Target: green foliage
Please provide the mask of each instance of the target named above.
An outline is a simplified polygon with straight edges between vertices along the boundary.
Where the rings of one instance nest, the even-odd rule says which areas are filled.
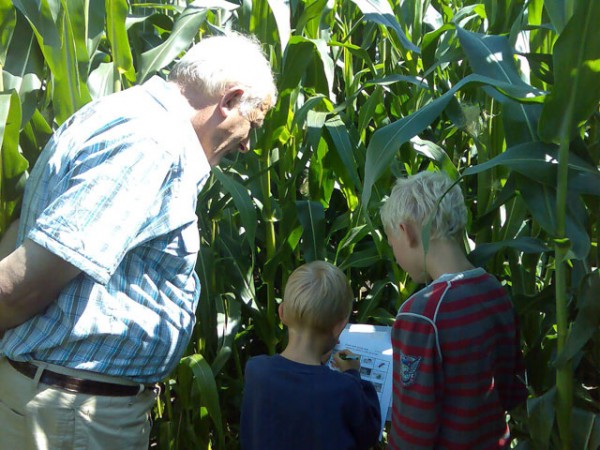
[[[17,215],[25,175],[55,128],[86,102],[167,72],[172,62],[194,41],[229,28],[256,34],[272,61],[280,92],[278,102],[253,138],[254,154],[236,157],[215,170],[198,200],[202,242],[197,268],[203,287],[193,338],[179,367],[166,381],[154,415],[153,443],[159,448],[237,448],[244,365],[253,354],[280,352],[286,339],[276,313],[287,277],[301,262],[321,258],[336,263],[347,273],[357,298],[352,321],[391,324],[398,306],[418,287],[395,265],[377,214],[395,178],[422,170],[443,170],[460,183],[469,206],[468,247],[471,259],[497,276],[511,291],[520,320],[530,396],[526,405],[510,413],[516,448],[598,448],[600,441],[600,339],[597,300],[600,221],[600,65],[600,6],[596,0],[469,1],[465,0],[255,1],[161,1],[139,4],[116,0],[93,2],[57,0],[0,2],[0,138],[1,146],[0,225],[2,229]]]

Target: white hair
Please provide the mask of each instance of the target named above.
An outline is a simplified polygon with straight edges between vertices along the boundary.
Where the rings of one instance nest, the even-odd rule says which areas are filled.
[[[260,106],[265,110],[275,104],[277,92],[271,67],[257,39],[251,36],[247,36],[234,32],[228,32],[227,34],[203,38],[200,42],[191,47],[183,57],[173,67],[168,78],[184,88],[191,87],[196,91],[211,97],[220,95],[228,88],[236,86],[243,87],[245,91],[240,100],[240,110],[245,116]]]
[[[397,180],[388,199],[381,208],[381,219],[386,232],[394,231],[400,223],[411,222],[422,228],[431,220],[430,239],[457,237],[465,229],[467,218],[467,212],[462,192],[458,185],[452,186],[453,182],[443,173],[426,171],[404,178]]]

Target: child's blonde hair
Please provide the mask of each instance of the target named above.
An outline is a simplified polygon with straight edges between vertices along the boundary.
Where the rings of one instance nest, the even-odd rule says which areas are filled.
[[[422,229],[431,218],[431,227],[429,233],[430,239],[445,238],[454,238],[460,235],[466,226],[467,212],[462,192],[458,185],[452,186],[453,182],[443,173],[426,171],[404,178],[398,179],[395,184],[389,197],[381,209],[381,219],[386,232],[393,232],[400,223],[411,222]]]
[[[296,324],[320,331],[328,332],[343,320],[348,320],[352,309],[353,294],[346,277],[340,269],[325,261],[313,261],[297,268],[290,276],[285,287],[283,303],[285,320],[290,324]]]

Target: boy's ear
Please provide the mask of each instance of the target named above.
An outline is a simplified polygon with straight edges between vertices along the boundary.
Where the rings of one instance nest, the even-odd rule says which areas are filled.
[[[337,339],[347,324],[348,323],[348,319],[344,319],[346,320],[341,321],[337,324],[334,326],[333,331],[334,335],[336,338]]]
[[[228,89],[227,89],[220,99],[218,106],[219,113],[224,117],[225,117],[232,113],[236,109],[239,104],[244,91],[241,87],[233,87]]]
[[[407,222],[405,223],[400,223],[399,228],[400,232],[404,235],[410,247],[415,247],[420,245],[420,236],[418,231],[413,224]]]
[[[287,324],[284,315],[284,307],[283,303],[280,303],[278,309],[278,311],[279,317],[282,323],[287,326]]]

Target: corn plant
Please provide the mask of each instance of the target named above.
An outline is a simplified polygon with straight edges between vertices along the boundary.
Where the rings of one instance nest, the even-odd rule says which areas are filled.
[[[443,170],[463,188],[470,215],[465,245],[471,260],[497,276],[511,292],[519,316],[530,398],[509,416],[516,448],[596,449],[600,445],[599,344],[600,311],[596,302],[599,285],[600,108],[600,3],[594,0],[487,0],[217,1],[93,2],[57,0],[0,0],[0,141],[1,145],[0,230],[16,217],[27,172],[55,128],[86,102],[164,74],[192,42],[231,28],[256,35],[272,61],[279,89],[279,101],[253,139],[254,154],[235,157],[214,170],[198,201],[202,245],[196,266],[203,287],[193,338],[178,368],[166,381],[154,412],[153,449],[237,448],[244,365],[252,355],[281,351],[287,339],[276,314],[288,274],[302,262],[324,258],[340,266],[348,275],[357,298],[351,321],[390,325],[399,306],[418,288],[394,262],[377,213],[395,178],[423,170]]]

